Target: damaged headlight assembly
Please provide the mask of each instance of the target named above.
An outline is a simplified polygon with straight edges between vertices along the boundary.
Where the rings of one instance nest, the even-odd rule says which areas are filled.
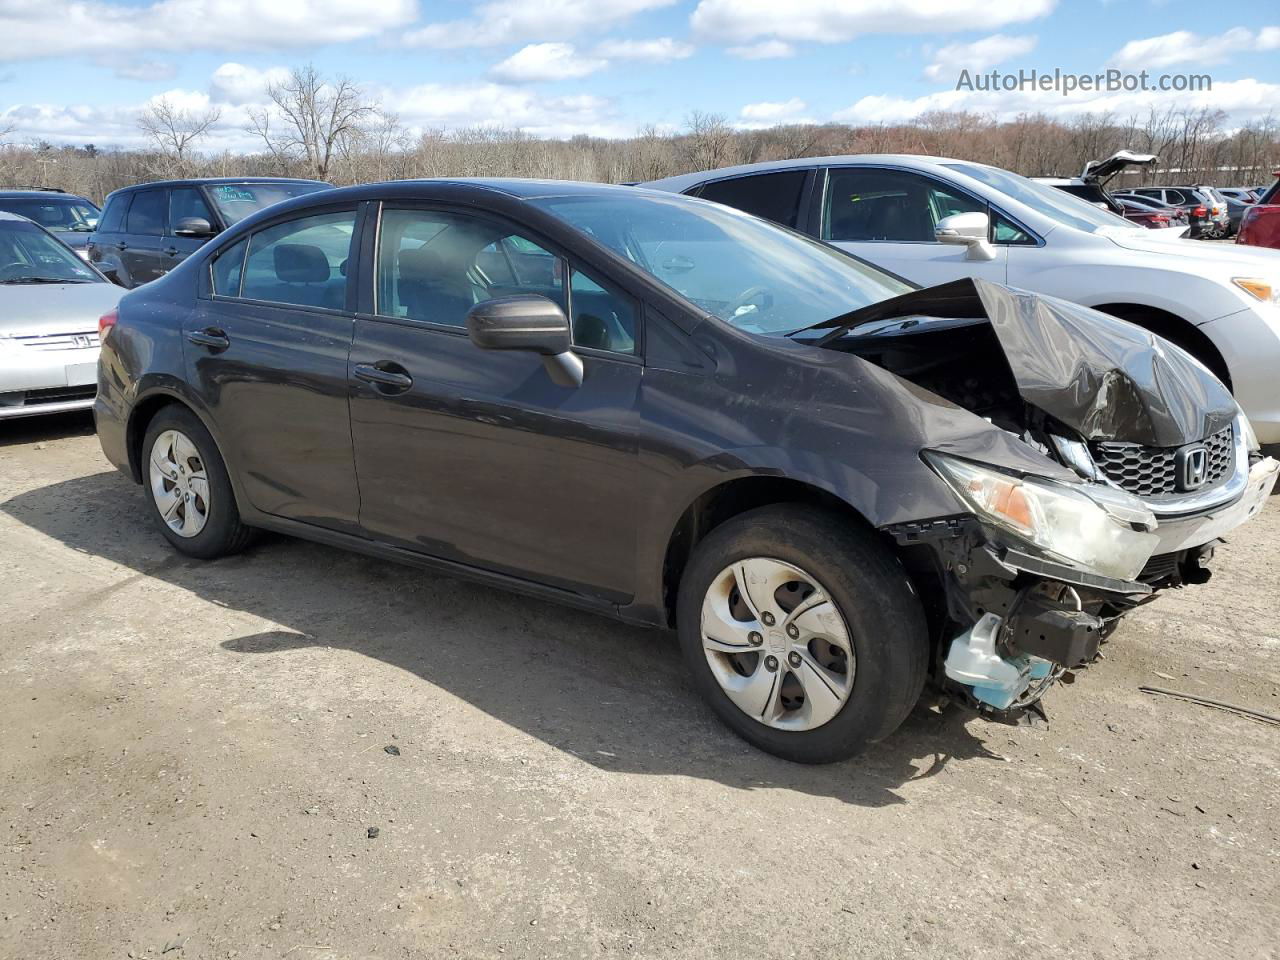
[[[1020,476],[934,451],[924,451],[924,459],[981,521],[1030,545],[1045,558],[1118,580],[1131,581],[1138,575],[1158,545],[1156,516],[1138,499],[1118,489],[1099,485],[1071,485],[1028,476]]]

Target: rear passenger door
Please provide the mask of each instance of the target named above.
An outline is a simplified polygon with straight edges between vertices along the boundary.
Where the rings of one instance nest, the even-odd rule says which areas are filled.
[[[341,206],[273,222],[220,251],[212,261],[207,290],[183,325],[187,380],[214,418],[228,453],[227,460],[251,506],[267,514],[351,533],[358,531],[358,497],[353,466],[348,401],[347,365],[353,330],[354,286],[347,281],[357,219],[356,206]]]
[[[135,190],[126,218],[124,234],[116,246],[120,252],[120,259],[127,276],[126,285],[134,287],[158,278],[167,272],[169,257],[163,252],[168,212],[168,190],[164,188]]]

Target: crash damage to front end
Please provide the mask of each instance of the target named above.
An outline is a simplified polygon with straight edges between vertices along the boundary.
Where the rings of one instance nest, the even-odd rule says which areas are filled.
[[[853,354],[977,415],[1044,457],[1044,472],[1012,470],[983,456],[983,440],[948,441],[920,451],[925,462],[953,490],[962,511],[886,527],[913,575],[942,589],[922,590],[937,637],[934,677],[942,690],[992,717],[1009,718],[1036,709],[1046,690],[1099,658],[1100,647],[1126,613],[1166,589],[1207,582],[1215,543],[1261,510],[1276,481],[1280,463],[1261,454],[1244,415],[1223,385],[1199,362],[1174,345],[1140,328],[1077,305],[977,280],[963,280],[884,301],[830,321],[818,345]]]

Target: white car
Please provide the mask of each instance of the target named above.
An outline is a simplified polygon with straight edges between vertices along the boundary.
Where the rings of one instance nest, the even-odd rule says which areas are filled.
[[[1232,389],[1262,443],[1280,443],[1280,253],[1269,249],[1207,244],[1145,229],[1061,191],[998,168],[967,161],[922,156],[866,155],[800,159],[734,167],[667,178],[643,186],[697,196],[732,206],[820,238],[921,285],[930,286],[965,277],[978,277],[1074,301],[1132,321],[1186,348]],[[669,253],[678,258],[678,238],[671,238]]]
[[[99,348],[98,318],[114,309],[124,292],[43,228],[16,214],[0,212],[0,420],[92,408],[97,389]]]

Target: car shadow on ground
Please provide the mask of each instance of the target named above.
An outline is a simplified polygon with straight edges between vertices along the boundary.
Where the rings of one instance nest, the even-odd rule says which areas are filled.
[[[91,436],[95,431],[92,412],[86,411],[0,420],[0,448],[72,437]]]
[[[137,581],[150,576],[180,587],[203,600],[268,620],[279,628],[217,641],[227,656],[288,657],[293,650],[322,647],[355,651],[403,669],[521,731],[606,771],[708,778],[737,789],[790,789],[870,807],[905,802],[898,790],[907,781],[936,776],[952,761],[1004,760],[986,747],[977,733],[995,734],[995,728],[967,722],[973,715],[954,707],[940,713],[920,705],[897,732],[852,761],[817,768],[787,763],[748,747],[719,723],[688,683],[677,645],[671,633],[629,627],[598,616],[425,571],[285,537],[265,536],[244,554],[213,562],[194,561],[175,553],[151,524],[139,489],[117,472],[103,472],[23,492],[0,503],[0,512],[78,551],[108,559],[136,572],[75,602],[86,618],[125,602]],[[346,702],[347,691],[334,689],[333,696]]]

